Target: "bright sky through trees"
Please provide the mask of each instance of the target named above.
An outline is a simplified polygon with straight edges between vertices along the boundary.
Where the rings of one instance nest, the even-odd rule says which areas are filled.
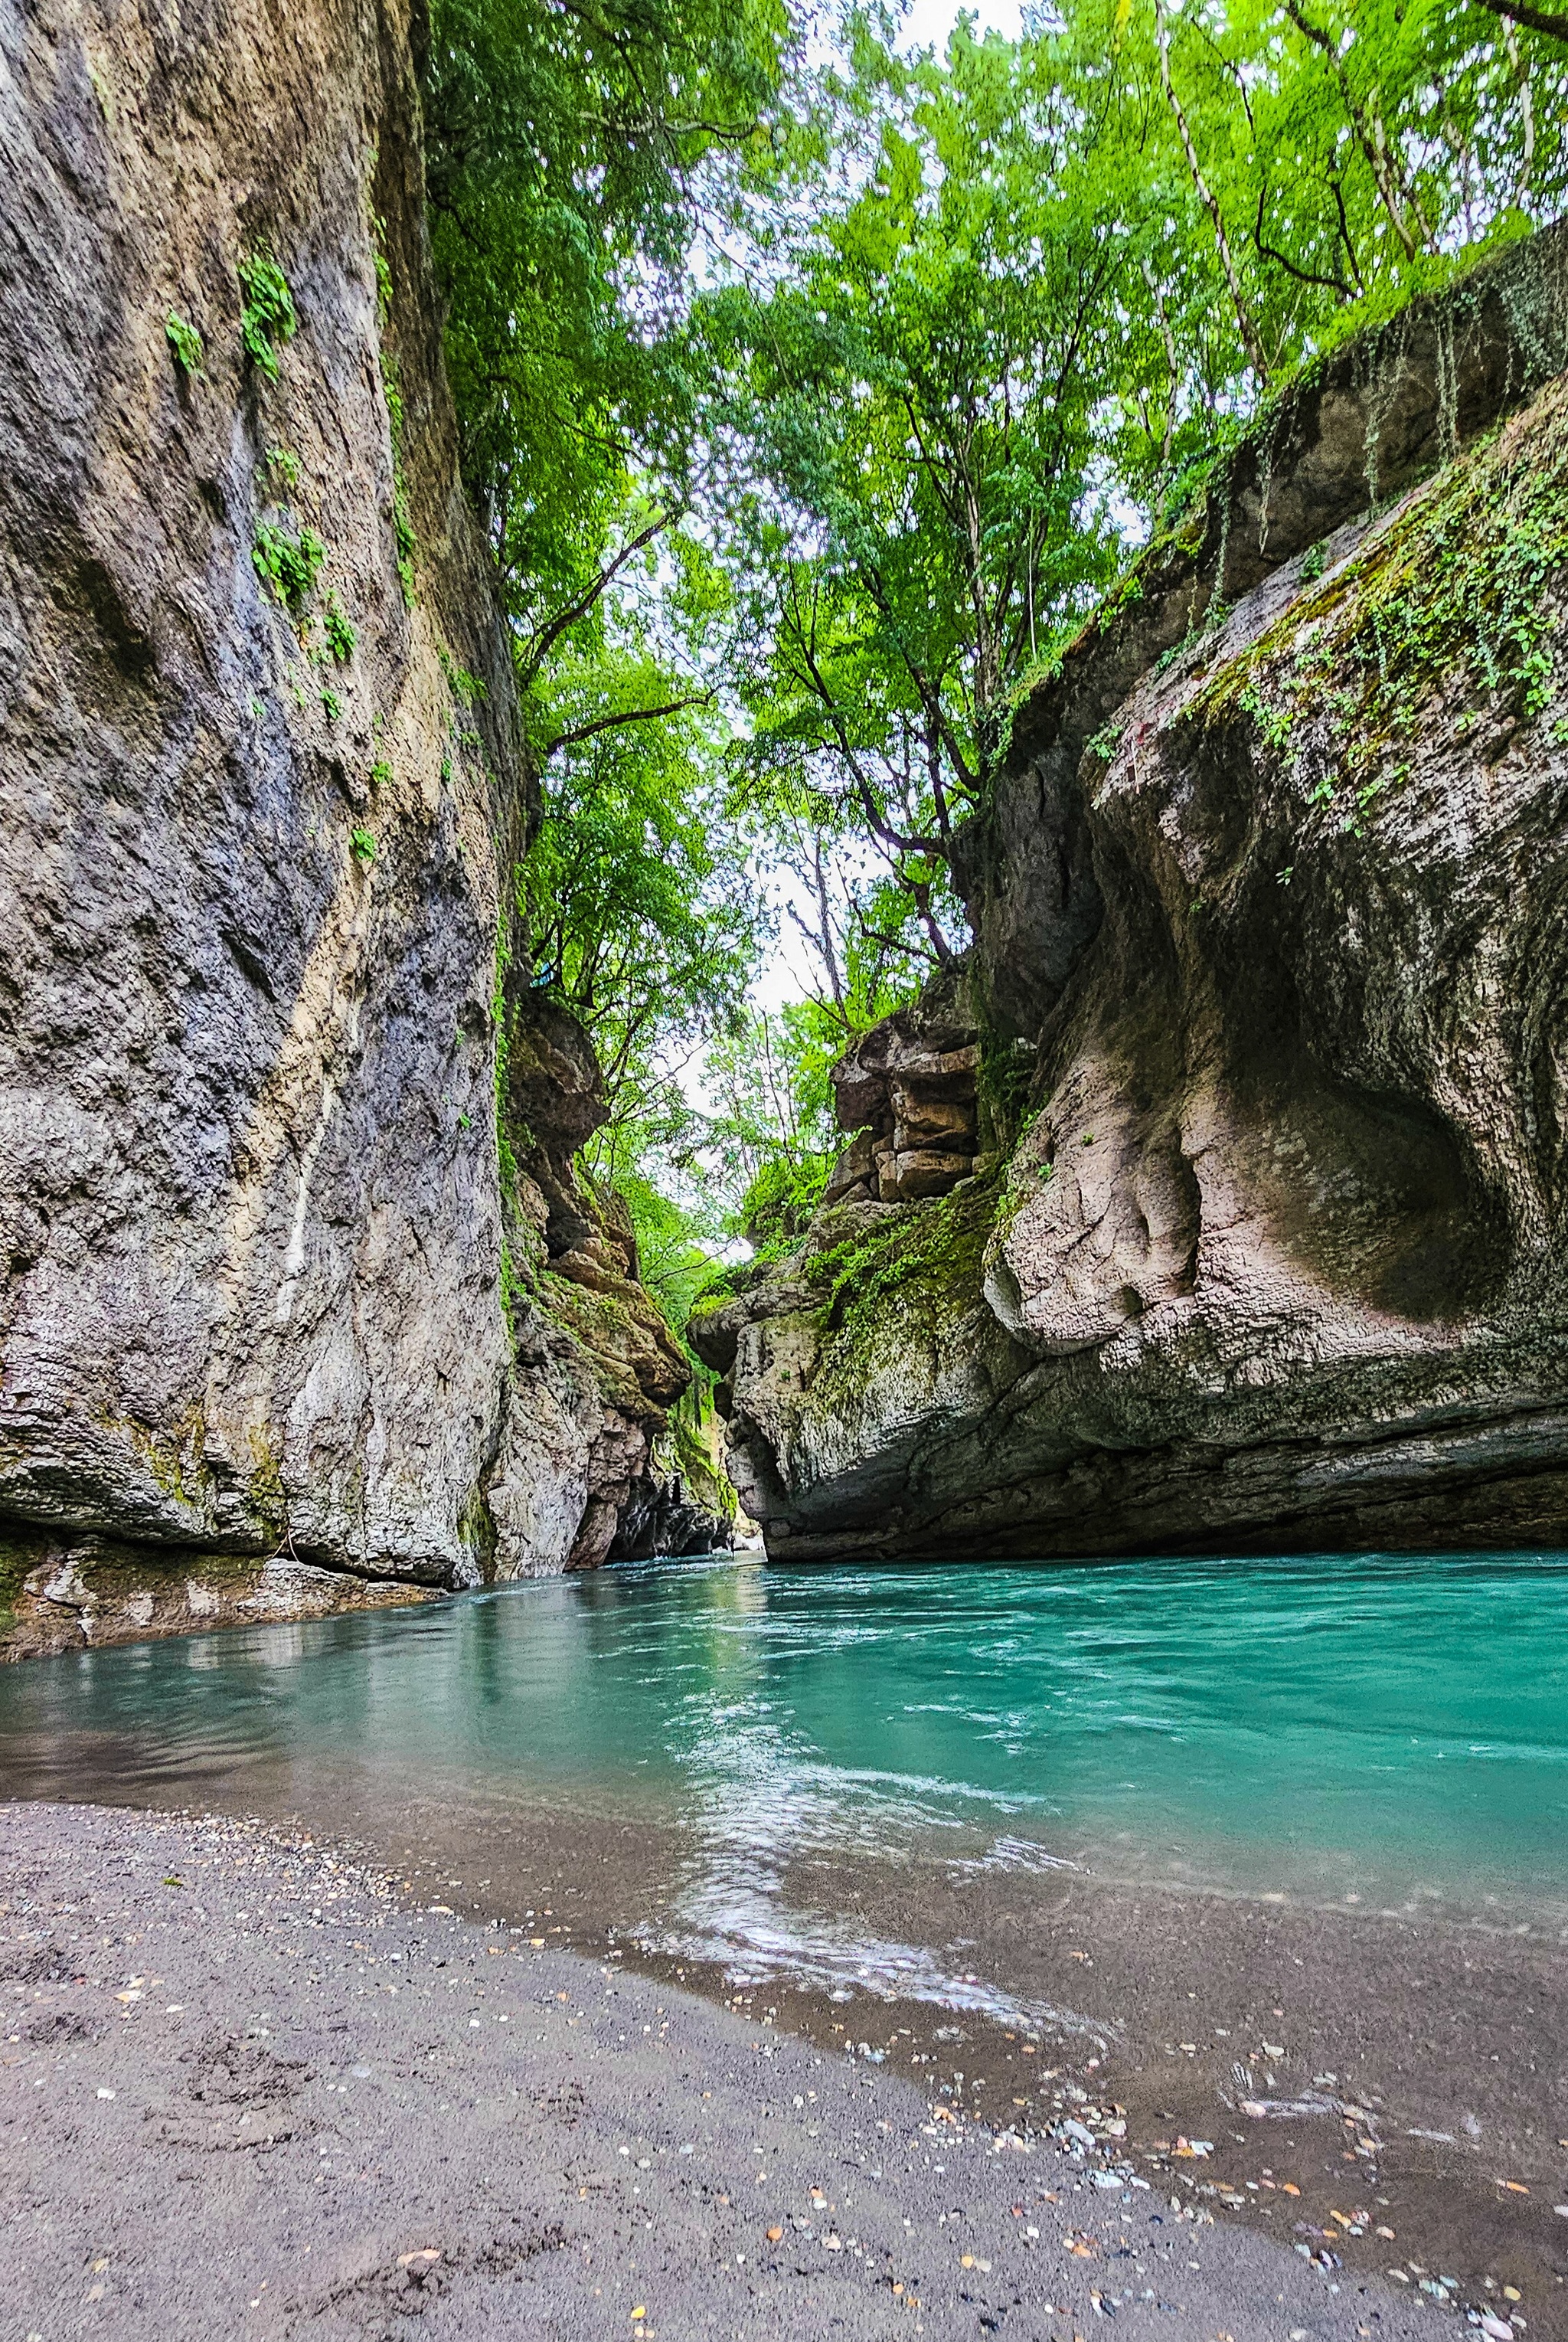
[[[899,44],[908,52],[918,46],[932,46],[941,55],[960,10],[949,0],[914,0],[904,18]],[[983,0],[974,12],[980,35],[993,29],[1010,40],[1018,38],[1021,29],[1021,11],[1016,0]]]

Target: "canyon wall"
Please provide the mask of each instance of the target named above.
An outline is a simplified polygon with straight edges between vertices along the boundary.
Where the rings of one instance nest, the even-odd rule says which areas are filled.
[[[806,1559],[1568,1543],[1568,234],[1541,235],[1309,369],[1271,407],[1017,711],[1010,750],[960,846],[974,946],[917,1006],[867,1037],[838,1073],[839,1118],[853,1138],[805,1242],[698,1322],[694,1338],[725,1380],[734,1480],[774,1556]]]
[[[462,493],[424,239],[414,42],[406,0],[0,0],[0,1210],[5,1246],[0,1384],[0,1647],[13,1654],[235,1617],[296,1615],[596,1560],[666,1531],[705,1539],[653,1458],[687,1370],[637,1278],[631,1232],[573,1170],[572,1155],[604,1111],[584,1036],[527,994],[514,942],[511,874],[538,817],[486,558]]]

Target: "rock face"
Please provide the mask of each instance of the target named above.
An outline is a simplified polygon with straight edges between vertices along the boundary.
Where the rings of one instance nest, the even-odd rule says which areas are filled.
[[[664,1553],[704,1553],[730,1541],[717,1488],[706,1506],[690,1501],[681,1476],[654,1465],[654,1448],[693,1377],[664,1319],[641,1285],[635,1238],[624,1203],[613,1193],[597,1193],[574,1166],[573,1156],[606,1117],[601,1071],[579,1025],[541,995],[521,992],[507,1002],[504,1031],[502,1190],[506,1235],[503,1275],[518,1369],[486,1495],[496,1534],[494,1574],[507,1577]]]
[[[871,1126],[803,1247],[700,1326],[700,1346],[726,1376],[736,1485],[775,1554],[814,1556],[1502,1546],[1568,1543],[1568,236],[1553,231],[1334,357],[1287,395],[1213,479],[1203,508],[1148,555],[1017,716],[1011,755],[964,847],[974,949],[938,997],[867,1038],[840,1084],[841,1116]],[[927,1066],[975,1055],[974,1167],[935,1200],[905,1185],[894,1084],[923,1046]]]
[[[980,1152],[977,1087],[980,1050],[976,1033],[955,1003],[951,1005],[934,991],[917,1009],[902,1012],[875,1027],[832,1071],[839,1126],[857,1134],[839,1158],[823,1197],[825,1204],[874,1199],[888,1202],[946,1194],[962,1179],[974,1175]]]
[[[0,0],[0,1207],[6,1238],[0,1425],[0,1596],[20,1647],[236,1615],[301,1608],[603,1557],[620,1506],[653,1478],[652,1445],[684,1376],[621,1246],[614,1338],[585,1346],[574,1330],[593,1282],[601,1206],[584,1196],[572,1238],[569,1124],[593,1110],[596,1074],[580,1037],[554,1036],[561,1089],[542,1256],[503,1286],[525,1178],[504,1198],[496,1118],[498,1038],[529,1021],[496,964],[512,868],[536,816],[485,559],[461,493],[424,240],[416,95],[406,7],[325,0],[168,10],[121,0]]]

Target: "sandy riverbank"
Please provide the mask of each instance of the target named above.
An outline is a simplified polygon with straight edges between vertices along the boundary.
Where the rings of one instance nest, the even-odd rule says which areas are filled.
[[[1159,2337],[1403,2337],[1445,2328],[1444,2315],[1377,2285],[1322,2273],[1283,2245],[1211,2220],[1152,2188],[1100,2186],[1047,2144],[1004,2147],[985,2124],[941,2122],[911,2084],[599,1961],[408,1903],[387,1880],[312,1843],[254,1825],[29,1804],[0,1807],[0,1974],[8,2016],[0,2076],[7,2333],[27,2337],[273,2335],[664,2338],[1085,2334],[1107,2310]]]
[[[1342,2283],[1384,2280],[1520,2321],[1520,2342],[1561,2342],[1568,2325],[1568,2143],[1563,2141],[1563,2044],[1568,2041],[1568,1939],[1560,1915],[1383,1908],[1121,1882],[1069,1867],[1036,1873],[921,1854],[898,1862],[758,1854],[733,1832],[707,1844],[647,1816],[521,1794],[487,1805],[448,1790],[310,1780],[297,1763],[247,1770],[243,1787],[275,1823],[315,1827],[396,1860],[404,1887],[483,1921],[552,1906],[548,1938],[598,1956],[620,1947],[643,1973],[807,2038],[834,2057],[863,2042],[933,2101],[1034,2135],[1074,2118],[1105,2135],[1120,2120],[1120,2149],[1152,2187],[1339,2262]],[[1183,2155],[1183,2139],[1209,2144],[1203,2158]]]

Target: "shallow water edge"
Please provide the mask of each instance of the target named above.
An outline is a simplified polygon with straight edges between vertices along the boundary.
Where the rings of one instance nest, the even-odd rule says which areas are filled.
[[[1499,2299],[1512,2284],[1534,2335],[1560,2317],[1568,2163],[1555,2138],[1563,2042],[1564,1566],[1555,1556],[1502,1562],[1113,1565],[1091,1571],[782,1572],[747,1563],[631,1571],[486,1596],[439,1609],[212,1636],[36,1665],[0,1679],[0,1750],[13,1793],[250,1812],[363,1844],[393,1863],[419,1899],[622,1955],[851,2054],[907,2069],[938,2107],[1029,2133],[1074,2121],[1151,2177],[1343,2263]]]

